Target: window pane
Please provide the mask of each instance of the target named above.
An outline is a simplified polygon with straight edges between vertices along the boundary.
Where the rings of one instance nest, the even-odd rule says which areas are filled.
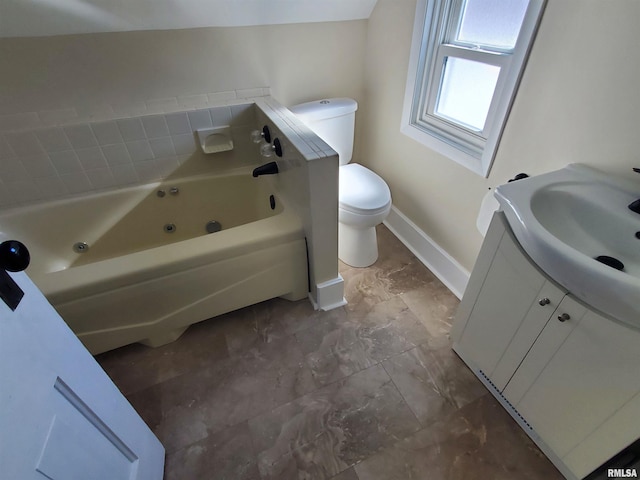
[[[500,71],[501,67],[454,57],[445,57],[446,64],[444,70],[440,92],[435,111],[436,114],[478,131],[483,130]]]
[[[497,47],[503,49],[512,49],[515,45],[529,1],[525,0],[466,0],[462,13],[462,17],[456,40],[468,43]]]

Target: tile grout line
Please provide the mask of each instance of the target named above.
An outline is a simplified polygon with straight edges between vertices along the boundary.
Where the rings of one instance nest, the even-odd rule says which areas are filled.
[[[416,422],[420,427],[415,431],[410,434],[413,435],[417,432],[425,428],[422,424],[402,393],[395,382],[391,374],[387,370],[383,363],[381,361],[381,365],[386,374],[389,376],[391,382],[398,393],[409,410],[412,414]]]

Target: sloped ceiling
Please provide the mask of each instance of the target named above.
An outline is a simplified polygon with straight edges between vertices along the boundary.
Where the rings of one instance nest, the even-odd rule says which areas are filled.
[[[178,29],[217,26],[244,26],[353,20],[369,18],[377,0],[0,0],[0,37],[48,36],[70,34],[140,30]]]

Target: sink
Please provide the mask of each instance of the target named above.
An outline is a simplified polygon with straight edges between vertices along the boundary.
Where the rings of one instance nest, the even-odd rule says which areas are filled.
[[[640,197],[640,183],[629,173],[630,179],[614,177],[582,164],[571,164],[562,169],[496,187],[495,196],[503,210],[513,233],[526,253],[544,272],[576,297],[598,310],[622,322],[640,328],[640,234],[640,215],[628,209],[629,204]]]

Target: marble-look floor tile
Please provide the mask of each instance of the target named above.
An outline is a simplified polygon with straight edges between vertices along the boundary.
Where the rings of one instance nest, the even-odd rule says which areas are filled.
[[[260,413],[269,411],[316,388],[310,370],[305,364],[303,355],[294,338],[290,336],[249,349],[241,355],[232,356],[200,370],[184,374],[129,396],[129,400],[165,446],[167,452],[172,452],[221,430],[246,420]]]
[[[107,373],[125,396],[191,371],[206,367],[228,357],[228,350],[224,333],[221,327],[221,322],[219,318],[214,318],[191,326],[177,341],[157,348],[153,348],[138,344],[129,345],[96,356],[96,360]]]
[[[389,265],[394,266],[400,263],[411,261],[416,261],[415,257],[389,229],[385,224],[379,224],[376,229],[378,244],[379,256],[377,261],[381,266],[385,266]]]
[[[373,265],[367,268],[353,268],[341,263],[341,273],[345,281],[345,297],[348,301],[347,310],[357,309],[365,313],[378,303],[405,292],[428,286],[433,282],[440,283],[434,275],[421,263],[407,249],[383,224],[377,227],[379,247],[379,258]]]
[[[461,408],[487,393],[487,390],[452,350],[448,346],[433,351],[426,345],[421,345],[408,351],[393,357],[383,362],[384,368],[391,377],[407,403],[423,426],[442,418]]]
[[[488,479],[554,480],[561,477],[519,427],[480,384],[450,349],[449,331],[458,301],[383,224],[377,227],[380,256],[371,268],[353,268],[340,262],[348,305],[328,312],[314,311],[308,301],[291,302],[276,298],[193,325],[175,343],[154,349],[135,344],[96,357],[163,443],[167,451],[166,480],[249,479],[307,480]]]
[[[360,480],[487,480],[532,480],[536,479],[559,480],[563,477],[538,449],[494,398],[487,394],[456,412],[356,465],[355,469]]]
[[[331,478],[330,480],[359,480],[358,476],[353,467],[346,470]]]
[[[303,300],[296,302],[291,302],[281,299],[273,299],[271,305],[271,314],[283,327],[286,333],[293,334],[317,325],[319,322],[334,319],[343,315],[345,308],[339,308],[328,311],[314,310],[311,304],[308,300]]]
[[[253,442],[258,454],[258,464],[263,479],[287,479],[291,478],[326,479],[335,475],[420,428],[419,424],[384,370],[379,364],[340,381],[333,383],[249,421]]]
[[[257,466],[255,453],[253,449],[247,423],[244,422],[228,428],[168,455],[166,459],[164,480],[259,480],[260,476]]]
[[[426,286],[400,294],[400,296],[411,310],[426,328],[431,338],[429,344],[435,348],[451,345],[449,335],[457,307],[459,304],[459,299],[440,282],[433,282]]]
[[[243,308],[226,314],[215,319],[219,321],[221,329],[224,333],[230,355],[240,354],[252,348],[287,337],[287,334],[281,324],[273,313],[273,306],[277,301],[286,302],[286,300],[274,299]]]
[[[381,272],[377,267],[370,267],[366,269],[352,269],[343,273],[344,285],[344,296],[347,301],[346,309],[351,310],[356,306],[361,312],[366,312],[378,303],[392,298],[394,295],[390,293],[386,279],[382,277]]]
[[[375,364],[385,359],[425,342],[429,339],[427,331],[405,304],[398,296],[378,304],[366,314],[348,312],[344,309],[336,309],[332,315],[321,319],[313,326],[299,332],[296,336],[317,383],[326,384],[345,377]]]

